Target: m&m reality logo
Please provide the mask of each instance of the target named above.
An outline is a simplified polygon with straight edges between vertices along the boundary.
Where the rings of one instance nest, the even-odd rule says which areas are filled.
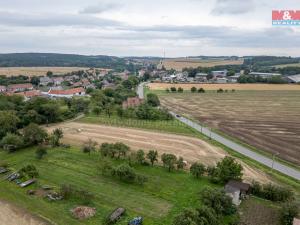
[[[273,10],[272,13],[272,25],[277,26],[300,26],[300,10]]]

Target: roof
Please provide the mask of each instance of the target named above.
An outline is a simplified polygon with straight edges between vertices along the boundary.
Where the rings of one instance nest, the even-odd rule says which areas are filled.
[[[288,75],[288,79],[289,79],[295,82],[296,83],[300,82],[300,74],[295,75],[289,76]]]
[[[238,189],[244,191],[248,191],[250,188],[250,184],[241,182],[242,181],[231,180],[226,184],[225,188],[225,190],[227,186],[227,188],[231,188]]]
[[[294,218],[293,223],[293,225],[300,225],[300,219]]]
[[[6,89],[6,87],[5,86],[1,86],[0,84],[0,89]]]
[[[17,95],[21,95],[26,97],[29,98],[37,96],[41,96],[41,94],[42,96],[41,91],[37,90],[31,90],[33,91],[28,91],[16,93]]]
[[[269,76],[281,76],[281,74],[277,73],[270,73],[256,72],[252,72],[248,74],[251,75],[261,75],[264,76],[262,75]]]
[[[61,77],[55,77],[54,76],[53,81],[63,81],[65,79]]]
[[[65,90],[49,90],[48,94],[59,95],[71,95],[76,94],[81,92],[85,92],[85,90],[81,87],[77,88],[76,88]]]
[[[31,83],[26,83],[22,84],[13,84],[8,86],[8,88],[13,89],[22,88],[26,88],[24,89],[28,88],[32,88],[33,87]]]

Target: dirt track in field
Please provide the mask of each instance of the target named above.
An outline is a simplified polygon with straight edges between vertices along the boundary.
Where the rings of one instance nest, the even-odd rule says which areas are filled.
[[[0,201],[0,225],[49,225],[49,223],[45,222],[41,219],[34,216],[24,210],[4,201]]]
[[[237,91],[236,93],[221,93],[190,94],[186,93],[182,94],[173,94],[161,95],[160,99],[162,104],[167,107],[178,113],[184,114],[197,120],[204,124],[217,129],[250,145],[273,154],[279,153],[279,157],[286,160],[294,163],[300,165],[300,95],[300,91],[255,91],[241,92]]]
[[[159,154],[166,153],[171,153],[182,157],[189,162],[199,161],[206,165],[213,165],[224,157],[227,153],[220,148],[211,145],[206,142],[196,138],[178,135],[147,131],[139,129],[124,128],[114,127],[73,122],[64,123],[48,128],[50,131],[58,127],[62,128],[64,133],[64,142],[70,144],[79,145],[91,138],[99,144],[105,142],[109,142],[111,143],[120,141],[130,146],[134,150],[143,149],[147,151],[151,149],[157,150]],[[264,183],[270,179],[263,173],[244,164],[243,165],[245,169],[245,174],[244,178],[251,182],[255,178]]]

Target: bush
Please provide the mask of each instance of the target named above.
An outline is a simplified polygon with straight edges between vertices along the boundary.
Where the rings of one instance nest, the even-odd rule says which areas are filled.
[[[205,90],[203,88],[199,88],[198,91],[198,93],[205,93]]]
[[[39,174],[35,166],[31,164],[30,164],[26,166],[25,166],[19,170],[19,172],[21,176],[21,177],[30,178],[35,178],[39,176]]]
[[[221,88],[220,87],[217,91],[217,93],[223,93],[225,91]]]
[[[191,92],[194,93],[197,91],[197,88],[193,86],[191,89]]]
[[[190,173],[197,178],[198,178],[204,174],[205,170],[205,166],[203,164],[199,163],[196,162],[195,164],[194,162],[190,168]]]
[[[42,128],[40,127],[36,124],[31,123],[26,127],[23,129],[23,133],[25,144],[31,145],[35,145],[43,143],[46,139],[48,135],[46,131]]]
[[[277,202],[281,201],[281,202],[285,201],[292,200],[294,196],[293,192],[289,189],[271,184],[260,185],[258,182],[253,182],[252,186],[251,191],[252,194],[265,199],[272,201],[277,201]]]
[[[62,184],[60,190],[60,194],[63,198],[63,199],[67,200],[72,198],[79,199],[82,203],[80,204],[90,204],[94,196],[92,193],[85,189],[77,189],[76,187],[69,184]]]
[[[158,161],[157,156],[158,158],[158,152],[153,150],[151,150],[147,153],[147,157],[150,161],[152,166],[153,166],[155,161]]]
[[[176,87],[172,87],[170,88],[171,92],[176,92],[177,91]]]
[[[241,165],[241,164],[238,163],[231,157],[226,156],[221,162],[218,162],[216,167],[214,168],[210,168],[209,174],[213,182],[221,183],[225,183],[232,179],[235,180],[240,180],[243,174],[242,172],[243,168]]]
[[[37,159],[41,159],[47,154],[47,150],[46,146],[41,145],[39,146],[38,146],[36,151],[35,154],[36,152],[36,157]]]
[[[148,179],[147,177],[143,175],[137,174],[135,179],[136,181],[139,185],[142,185],[149,180]]]
[[[120,180],[128,182],[133,182],[135,180],[136,176],[136,174],[132,167],[131,167],[127,164],[122,164],[113,169],[112,174],[115,176],[119,177]]]
[[[157,95],[152,93],[148,93],[150,94],[147,94],[147,103],[152,106],[155,107],[159,106],[160,104],[160,103],[159,99]]]
[[[137,151],[136,155],[136,159],[139,164],[143,164],[145,161],[145,154],[143,150],[141,149]]]
[[[103,160],[102,160],[100,165],[99,168],[100,171],[102,175],[111,175],[113,170],[113,166],[111,162],[109,160],[105,159]]]
[[[288,202],[283,205],[280,211],[280,221],[281,225],[293,225],[293,219],[298,216],[299,209],[298,205],[294,202]]]
[[[163,163],[164,166],[167,167],[169,172],[176,167],[175,166],[175,165],[177,161],[177,157],[176,156],[172,154],[168,154],[164,153],[161,157],[161,159]]]
[[[86,141],[82,147],[82,151],[85,153],[88,153],[90,156],[90,153],[95,151],[96,149],[97,142],[96,142],[89,138],[87,142]]]
[[[177,167],[177,169],[183,169],[185,165],[185,163],[182,157],[179,157],[179,158],[176,163]]]
[[[207,188],[203,190],[201,194],[201,198],[203,202],[207,207],[211,207],[218,215],[231,215],[235,213],[236,211],[236,207],[233,205],[231,197],[227,196],[224,190],[220,189]]]
[[[3,148],[4,149],[10,152],[13,152],[23,147],[24,143],[23,137],[16,134],[8,133],[3,138],[1,141],[1,145]]]
[[[182,93],[184,91],[183,88],[179,87],[178,90],[179,93]]]

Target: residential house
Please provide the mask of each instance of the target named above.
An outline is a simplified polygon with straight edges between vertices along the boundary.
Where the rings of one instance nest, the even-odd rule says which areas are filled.
[[[195,81],[202,82],[206,82],[207,80],[207,75],[209,74],[205,73],[197,73],[195,76]]]
[[[26,101],[34,97],[42,96],[42,92],[38,90],[30,90],[32,91],[19,92],[15,94],[20,95],[24,97],[25,101]]]
[[[7,90],[5,86],[0,86],[0,93],[6,92],[6,90]]]
[[[62,77],[54,77],[53,79],[53,83],[56,87],[57,86],[61,85],[64,80],[64,78]]]
[[[44,77],[40,77],[39,80],[40,81],[39,85],[42,86],[46,86],[50,83],[53,83],[53,80],[50,78],[46,76]]]
[[[232,76],[228,76],[227,79],[229,83],[237,83],[238,79],[241,75],[240,73],[236,73],[236,74]]]
[[[85,92],[84,88],[80,87],[79,88],[75,88],[66,90],[56,90],[50,89],[47,94],[48,96],[52,97],[56,98],[54,97],[60,98],[58,97],[63,97],[70,98],[74,96],[85,96]]]
[[[123,109],[128,109],[126,108],[134,107],[138,106],[144,102],[144,100],[137,97],[130,97],[129,99],[128,97],[126,101],[123,101],[122,105]]]
[[[221,71],[212,71],[211,74],[212,74],[214,78],[220,78],[228,76],[227,75],[227,70],[223,70]]]
[[[225,193],[232,198],[233,205],[234,204],[238,206],[241,202],[241,200],[246,198],[246,197],[250,192],[250,184],[241,182],[242,181],[230,180],[225,186]]]
[[[12,92],[20,92],[29,90],[33,90],[33,85],[30,83],[25,83],[23,84],[18,84],[8,85],[7,90],[7,91]]]

